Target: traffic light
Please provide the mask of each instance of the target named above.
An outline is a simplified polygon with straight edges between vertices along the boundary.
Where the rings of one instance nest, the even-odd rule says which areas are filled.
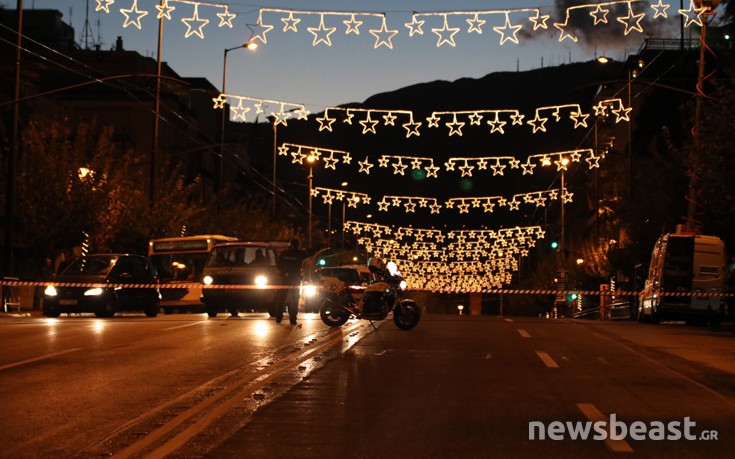
[[[559,246],[558,241],[555,241],[555,240],[551,242],[550,246],[552,250],[557,250]]]

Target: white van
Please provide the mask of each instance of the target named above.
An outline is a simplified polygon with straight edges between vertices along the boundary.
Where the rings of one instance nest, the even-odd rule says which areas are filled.
[[[725,249],[723,241],[715,236],[673,233],[661,236],[654,246],[647,279],[641,297],[641,306],[638,312],[638,320],[657,323],[664,320],[684,320],[688,323],[702,323],[707,322],[718,326],[722,319],[723,307],[723,298],[719,294],[725,290],[727,278]]]

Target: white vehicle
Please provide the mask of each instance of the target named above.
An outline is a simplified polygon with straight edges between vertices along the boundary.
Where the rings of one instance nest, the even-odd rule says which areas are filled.
[[[638,312],[638,320],[657,323],[664,320],[684,320],[688,323],[700,323],[709,322],[713,325],[719,325],[722,318],[723,297],[719,295],[726,289],[726,255],[723,241],[715,236],[674,233],[661,236],[656,243],[653,251],[647,279],[641,297],[641,306]]]
[[[161,305],[165,313],[169,314],[176,310],[204,311],[204,306],[201,301],[202,288],[191,285],[201,283],[205,263],[212,249],[217,243],[237,241],[237,238],[220,235],[196,235],[189,236],[155,239],[149,240],[149,247],[148,256],[158,272],[162,284],[181,284],[187,286],[179,288],[165,288],[161,289],[162,300]]]

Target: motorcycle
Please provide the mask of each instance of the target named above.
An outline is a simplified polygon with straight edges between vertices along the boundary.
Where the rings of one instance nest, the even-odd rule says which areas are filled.
[[[415,327],[420,319],[420,310],[415,301],[403,297],[405,282],[398,272],[396,264],[390,261],[387,266],[380,259],[372,258],[367,265],[377,280],[366,287],[348,285],[336,278],[323,276],[320,291],[322,305],[320,309],[320,317],[325,324],[331,327],[340,327],[352,317],[374,321],[384,320],[392,311],[394,322],[399,329],[409,330]]]

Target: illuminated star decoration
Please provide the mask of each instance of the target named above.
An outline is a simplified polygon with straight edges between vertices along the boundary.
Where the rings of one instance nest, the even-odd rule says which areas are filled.
[[[505,18],[505,22],[503,26],[497,26],[492,28],[501,35],[500,43],[501,47],[505,42],[509,40],[516,44],[518,44],[517,32],[523,27],[520,25],[512,26],[510,22],[510,15],[506,13]],[[507,29],[511,31],[510,33],[506,33]]]
[[[597,5],[596,9],[588,14],[594,18],[594,25],[601,23],[608,23],[607,14],[611,11],[602,7],[602,5]]]
[[[256,23],[257,24],[246,24],[247,28],[251,30],[252,36],[252,41],[259,40],[264,44],[268,43],[267,42],[266,33],[273,29],[275,27],[271,25],[264,25],[262,18],[262,9]]]
[[[298,32],[297,27],[298,23],[301,22],[301,18],[294,18],[293,12],[289,12],[289,16],[286,18],[281,18],[281,20],[284,24],[283,32],[293,31],[294,32]]]
[[[475,32],[482,35],[482,26],[487,22],[478,18],[479,14],[475,13],[471,19],[466,20],[469,26],[467,33],[471,33]]]
[[[127,9],[120,9],[120,12],[125,16],[125,20],[122,27],[127,28],[130,24],[141,30],[140,20],[147,15],[148,15],[148,11],[142,10],[138,10],[138,0],[133,0],[131,8]]]
[[[229,13],[229,7],[226,5],[224,5],[224,11],[220,13],[217,13],[217,15],[220,19],[219,27],[226,27],[233,28],[232,19],[236,18],[236,14]]]
[[[409,36],[412,37],[416,34],[423,35],[422,27],[426,21],[417,19],[416,15],[412,15],[412,21],[404,24],[409,30]]]
[[[294,103],[268,99],[262,99],[223,93],[212,99],[214,103],[214,109],[222,109],[229,98],[235,99],[236,103],[235,108],[230,108],[234,118],[238,117],[244,120],[244,115],[250,111],[251,107],[245,107],[244,103],[249,103],[256,109],[256,113],[265,113],[265,103],[279,106],[279,111],[270,110],[269,115],[273,117],[275,125],[280,124],[287,125],[287,121],[294,113],[302,120],[307,118],[308,112],[303,104]]]
[[[438,37],[437,47],[441,47],[443,44],[447,44],[453,47],[457,46],[454,40],[454,36],[460,31],[460,27],[452,28],[448,27],[448,19],[446,14],[444,14],[443,28],[432,28],[432,32],[436,34]]]
[[[201,19],[199,16],[199,12],[198,10],[199,4],[195,2],[194,7],[194,12],[192,18],[182,18],[182,22],[187,26],[187,30],[185,34],[185,38],[188,38],[192,35],[197,35],[199,38],[204,39],[203,27],[209,23],[209,19]],[[191,23],[196,23],[199,25],[194,27]]]
[[[175,10],[175,7],[169,5],[169,0],[164,0],[162,4],[154,6],[158,10],[157,19],[161,19],[164,18],[171,21],[171,12]]]
[[[663,0],[659,0],[657,4],[653,5],[651,5],[651,8],[655,11],[654,18],[655,19],[659,17],[663,17],[664,19],[668,18],[668,16],[667,11],[670,6],[669,4],[663,4]]]
[[[534,31],[540,28],[544,29],[548,28],[546,21],[551,17],[548,15],[541,15],[540,10],[536,10],[536,15],[529,18],[529,19],[533,24],[533,29]]]
[[[95,10],[96,11],[104,11],[104,12],[109,14],[109,7],[113,4],[115,0],[96,0],[97,4]]]
[[[316,47],[319,43],[323,43],[328,46],[332,46],[330,35],[336,31],[336,27],[331,27],[327,28],[324,24],[324,14],[320,15],[320,20],[319,27],[308,27],[307,29],[314,37],[312,45]]]
[[[700,16],[704,10],[704,8],[697,8],[694,2],[694,0],[690,0],[690,4],[688,9],[679,9],[678,12],[686,18],[684,27],[689,28],[692,24],[696,24],[697,26],[702,27],[702,22]]]
[[[344,20],[343,23],[346,27],[346,35],[353,33],[356,35],[360,34],[359,28],[363,23],[363,21],[357,21],[354,14],[352,14],[349,20]]]
[[[643,29],[639,22],[645,17],[645,13],[634,14],[631,4],[632,3],[628,3],[628,12],[627,16],[618,17],[617,21],[625,25],[625,30],[624,35],[627,35],[633,30],[643,33]]]
[[[369,31],[376,39],[374,46],[375,50],[381,46],[385,46],[390,49],[393,49],[392,39],[398,32],[398,30],[388,30],[385,15],[382,19],[382,24],[380,29],[370,29]]]

